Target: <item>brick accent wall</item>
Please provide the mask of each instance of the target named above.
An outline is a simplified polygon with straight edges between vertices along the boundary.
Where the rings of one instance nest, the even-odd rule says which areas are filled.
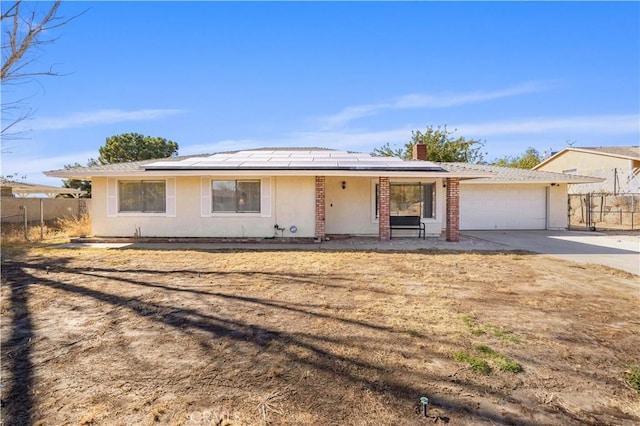
[[[391,236],[390,231],[390,222],[389,218],[390,214],[390,183],[388,177],[379,177],[379,198],[378,202],[379,210],[378,214],[379,224],[379,239],[382,241],[389,241]]]
[[[446,178],[446,185],[446,240],[452,242],[459,242],[459,178]]]
[[[315,179],[315,234],[316,238],[323,239],[325,238],[325,176],[316,176]]]

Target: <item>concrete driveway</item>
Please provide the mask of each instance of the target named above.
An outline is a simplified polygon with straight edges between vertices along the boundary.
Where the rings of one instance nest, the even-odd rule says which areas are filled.
[[[622,270],[640,276],[640,233],[610,233],[571,231],[463,231],[463,235],[499,244],[511,249],[520,249],[548,255],[562,259],[582,263],[599,264]]]

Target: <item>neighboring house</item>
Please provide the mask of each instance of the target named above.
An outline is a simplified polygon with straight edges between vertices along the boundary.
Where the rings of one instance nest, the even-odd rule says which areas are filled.
[[[566,148],[556,153],[533,168],[534,170],[564,173],[597,177],[605,179],[601,182],[576,184],[569,185],[569,194],[599,193],[618,194],[640,193],[640,147],[636,146],[626,147]]]
[[[91,180],[93,233],[97,236],[248,238],[295,237],[323,239],[332,235],[378,236],[382,241],[390,239],[389,216],[418,215],[426,227],[427,235],[439,236],[444,229],[447,240],[458,241],[459,229],[565,229],[567,225],[567,183],[593,182],[595,180],[578,176],[473,165],[461,163],[439,164],[418,159],[426,158],[425,145],[418,145],[411,160],[334,150],[311,148],[256,149],[203,156],[183,157],[86,167],[45,172],[47,176]],[[473,179],[480,179],[476,185],[471,183]]]
[[[46,185],[34,184],[23,182],[18,182],[1,179],[0,184],[2,197],[28,197],[40,195],[43,195],[48,198],[54,198],[60,195],[70,195],[77,198],[86,193],[80,189],[56,187]]]

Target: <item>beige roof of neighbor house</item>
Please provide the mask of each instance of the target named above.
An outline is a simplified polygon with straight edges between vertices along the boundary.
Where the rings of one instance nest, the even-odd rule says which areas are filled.
[[[597,155],[603,155],[611,157],[615,157],[632,160],[640,160],[640,146],[613,146],[609,147],[568,147],[556,153],[535,166],[533,169],[536,170],[547,164],[560,156],[565,154],[568,152],[579,152]]]
[[[591,151],[623,157],[626,157],[630,159],[635,159],[640,160],[640,146],[626,146],[622,147],[609,147],[587,148],[575,148],[580,149],[587,151]]]
[[[86,193],[84,191],[72,188],[67,188],[21,182],[10,181],[2,179],[0,182],[2,187],[10,187],[12,194],[21,197],[26,197],[35,194],[45,194],[51,198],[55,197],[56,195],[67,194],[76,197]]]

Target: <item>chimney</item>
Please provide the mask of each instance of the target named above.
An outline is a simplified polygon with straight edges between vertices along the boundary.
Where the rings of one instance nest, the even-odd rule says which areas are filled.
[[[415,160],[419,160],[426,161],[427,157],[427,152],[426,145],[422,143],[418,143],[413,146],[413,150],[412,157]]]

